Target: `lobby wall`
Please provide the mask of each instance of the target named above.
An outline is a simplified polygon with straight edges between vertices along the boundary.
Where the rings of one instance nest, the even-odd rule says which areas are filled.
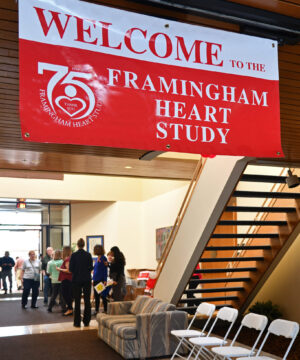
[[[274,304],[278,304],[283,314],[283,318],[300,322],[300,308],[299,304],[300,292],[300,269],[299,265],[300,243],[300,234],[294,242],[264,285],[255,298],[250,306],[258,301],[266,301],[271,300]]]
[[[87,235],[104,235],[104,244],[106,252],[113,246],[118,246],[124,253],[127,263],[126,268],[151,268],[155,269],[157,264],[155,257],[156,253],[155,248],[155,230],[158,228],[173,225],[179,210],[187,189],[187,185],[179,188],[151,198],[144,201],[129,201],[82,203],[72,204],[71,210],[72,236],[72,242],[75,243],[81,236],[85,239]],[[143,191],[150,191],[149,187]],[[152,189],[152,194],[156,193]]]

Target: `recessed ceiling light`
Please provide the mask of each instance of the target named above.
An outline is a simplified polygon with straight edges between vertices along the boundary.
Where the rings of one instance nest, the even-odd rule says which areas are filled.
[[[125,166],[125,169],[132,169],[132,166]]]

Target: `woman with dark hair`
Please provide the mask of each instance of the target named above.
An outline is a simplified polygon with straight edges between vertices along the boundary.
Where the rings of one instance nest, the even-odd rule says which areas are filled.
[[[74,314],[73,313],[73,308],[72,304],[73,300],[72,291],[72,275],[69,269],[70,258],[72,253],[72,250],[70,246],[64,246],[63,249],[62,254],[63,262],[61,266],[56,269],[60,271],[58,280],[61,281],[61,292],[64,300],[67,306],[67,311],[62,315],[67,316]]]
[[[107,259],[104,255],[105,253],[104,249],[102,245],[95,245],[94,248],[94,254],[98,256],[96,261],[95,262],[94,266],[93,279],[93,286],[95,287],[98,283],[102,282],[105,286],[107,282],[107,271],[108,263]],[[107,301],[106,297],[107,293],[106,289],[101,293],[99,293],[94,289],[95,307],[95,313],[99,313],[100,297],[101,296],[105,314],[107,311]]]
[[[112,297],[114,301],[122,301],[124,298],[126,294],[126,284],[125,279],[124,268],[126,264],[126,261],[124,256],[117,246],[111,247],[111,251],[113,258],[112,262],[110,266],[110,277],[113,281],[113,285],[112,288],[113,290]]]

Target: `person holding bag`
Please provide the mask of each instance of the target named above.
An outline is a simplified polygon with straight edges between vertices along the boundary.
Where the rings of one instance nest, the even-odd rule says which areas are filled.
[[[102,283],[103,283],[105,287],[107,284],[107,273],[108,263],[107,259],[104,254],[106,254],[102,245],[95,245],[94,248],[94,254],[97,255],[97,260],[96,260],[94,265],[93,280],[94,291],[95,305],[95,315],[99,312],[100,300],[100,296],[102,299],[105,314],[107,311],[107,298],[106,298],[109,291],[109,290],[105,289],[100,293],[99,294],[95,288],[95,286],[101,282]]]
[[[36,303],[39,291],[40,281],[40,261],[36,258],[35,251],[31,250],[29,253],[29,259],[25,260],[23,264],[22,273],[21,278],[22,276],[23,283],[22,304],[22,308],[25,309],[27,308],[28,297],[30,293],[30,290],[32,290],[32,295],[31,308],[37,309]]]

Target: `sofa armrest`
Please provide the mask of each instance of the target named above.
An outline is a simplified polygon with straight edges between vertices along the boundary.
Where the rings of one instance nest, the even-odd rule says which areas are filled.
[[[182,311],[167,311],[163,312],[157,312],[146,314],[138,314],[136,318],[137,336],[140,354],[140,358],[165,356],[170,355],[174,352],[178,343],[175,337],[171,335],[171,330],[185,329],[187,326],[187,313]]]
[[[107,314],[112,315],[119,315],[128,314],[131,307],[133,303],[133,301],[124,301],[120,302],[116,302],[108,303]]]

